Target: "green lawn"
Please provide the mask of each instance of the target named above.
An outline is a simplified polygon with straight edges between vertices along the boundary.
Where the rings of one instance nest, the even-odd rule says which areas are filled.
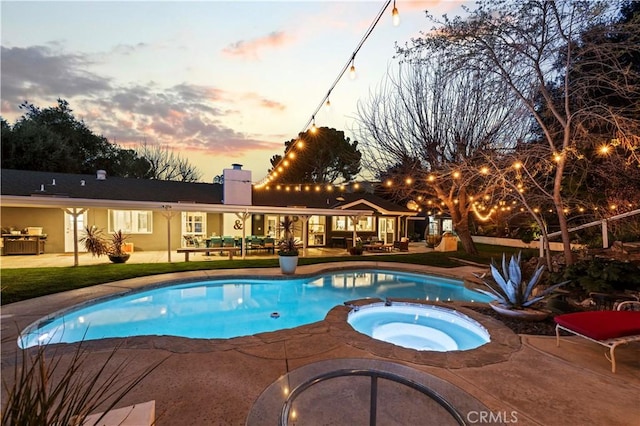
[[[107,264],[71,267],[1,269],[1,304],[7,304],[55,293],[131,278],[168,273],[201,270],[273,267],[278,267],[278,259],[266,259],[233,260],[221,262],[201,261],[166,263],[132,264]],[[396,254],[369,256],[327,257],[299,258],[299,265],[307,265],[348,260],[385,261],[444,267],[454,267],[462,265],[453,259],[461,259],[489,265],[491,258],[500,258],[503,252],[508,253],[517,252],[514,248],[497,246],[477,245],[480,255],[471,257],[462,251],[442,253],[438,252],[407,254]]]

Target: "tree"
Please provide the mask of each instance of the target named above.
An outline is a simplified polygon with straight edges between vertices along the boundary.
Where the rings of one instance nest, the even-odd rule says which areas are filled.
[[[361,154],[358,149],[358,141],[351,143],[349,138],[345,136],[343,131],[339,131],[333,128],[321,127],[314,130],[310,130],[299,134],[298,138],[285,142],[285,152],[286,158],[280,155],[273,156],[270,161],[273,167],[269,173],[273,175],[276,171],[278,181],[284,183],[332,183],[339,179],[346,181],[352,180],[360,171]]]
[[[409,55],[436,46],[447,51],[447,60],[456,67],[479,74],[490,75],[503,82],[512,94],[529,112],[537,124],[545,144],[544,157],[552,162],[553,168],[547,171],[553,179],[550,192],[540,191],[552,203],[562,237],[565,261],[570,265],[573,261],[566,215],[565,178],[568,167],[575,159],[589,127],[584,125],[593,120],[608,122],[608,141],[615,138],[632,152],[637,152],[637,130],[638,115],[629,117],[627,104],[617,106],[611,102],[610,89],[617,93],[632,92],[635,99],[638,92],[638,70],[620,58],[636,55],[640,46],[637,37],[640,31],[638,18],[617,27],[621,34],[616,40],[604,43],[585,43],[587,30],[608,27],[623,2],[559,0],[555,1],[531,0],[520,2],[480,0],[476,10],[467,10],[469,18],[449,20],[446,16],[440,21],[428,14],[430,20],[439,25],[438,29],[414,41],[403,53]],[[521,177],[527,180],[532,189],[547,166],[528,170],[521,164],[519,171]],[[586,59],[576,74],[575,64],[580,58]],[[600,97],[593,94],[602,88],[607,88]],[[531,145],[538,153],[543,146]],[[509,169],[495,169],[496,174]],[[577,101],[586,96],[586,102]]]
[[[412,199],[420,205],[436,197],[435,206],[444,206],[451,215],[454,227],[466,252],[477,253],[469,227],[474,200],[494,190],[483,177],[467,171],[482,167],[483,153],[496,147],[514,145],[519,135],[524,134],[526,126],[512,97],[506,96],[500,81],[489,74],[462,71],[446,61],[442,49],[434,47],[422,51],[402,63],[397,76],[388,75],[378,91],[371,96],[367,103],[358,105],[358,118],[366,167],[384,180],[380,183],[398,200]]]
[[[2,119],[2,168],[33,170],[67,173],[93,174],[97,169],[105,169],[110,175],[128,177],[144,177],[148,166],[145,160],[138,157],[133,151],[121,149],[108,141],[105,137],[95,135],[85,124],[74,117],[67,101],[59,99],[56,107],[41,109],[25,101],[20,107],[26,113],[11,127]]]
[[[149,166],[145,177],[150,179],[180,181],[187,182],[196,182],[200,179],[201,174],[197,168],[191,165],[189,161],[185,158],[171,150],[168,146],[164,146],[156,144],[149,144],[145,141],[136,150],[138,156],[145,159],[148,162]]]

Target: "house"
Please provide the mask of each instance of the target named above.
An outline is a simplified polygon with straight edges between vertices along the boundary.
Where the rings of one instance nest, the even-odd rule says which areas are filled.
[[[300,224],[294,233],[306,246],[323,247],[353,244],[354,236],[365,239],[375,236],[388,243],[406,235],[408,217],[416,216],[415,212],[368,193],[350,193],[339,191],[318,191],[300,187],[283,190],[254,188],[251,183],[251,171],[243,170],[241,165],[234,164],[232,168],[223,170],[224,183],[196,183],[126,178],[106,176],[105,171],[97,171],[96,175],[85,175],[2,169],[1,206],[2,234],[10,238],[11,233],[23,235],[26,229],[41,229],[46,236],[46,253],[73,253],[82,248],[77,243],[85,226],[96,226],[110,233],[120,230],[129,235],[136,251],[175,250],[194,238],[218,236],[246,237],[250,235],[280,237],[279,225],[286,214]]]

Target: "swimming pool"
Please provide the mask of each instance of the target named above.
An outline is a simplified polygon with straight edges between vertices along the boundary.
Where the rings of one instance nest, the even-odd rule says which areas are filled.
[[[49,343],[67,343],[89,340],[147,335],[167,335],[191,338],[230,338],[295,327],[323,320],[330,309],[349,300],[368,298],[409,298],[432,301],[489,301],[488,297],[464,288],[461,281],[439,277],[395,271],[369,269],[331,272],[309,277],[289,279],[241,278],[212,280],[179,284],[121,295],[70,309],[57,315],[39,320],[27,327],[19,337],[18,345],[23,348]]]

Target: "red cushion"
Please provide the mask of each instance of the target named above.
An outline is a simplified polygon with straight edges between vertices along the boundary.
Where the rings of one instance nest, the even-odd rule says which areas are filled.
[[[555,322],[560,325],[578,333],[596,340],[604,340],[633,335],[640,335],[640,311],[592,311],[588,312],[582,312],[559,315],[554,318]]]

